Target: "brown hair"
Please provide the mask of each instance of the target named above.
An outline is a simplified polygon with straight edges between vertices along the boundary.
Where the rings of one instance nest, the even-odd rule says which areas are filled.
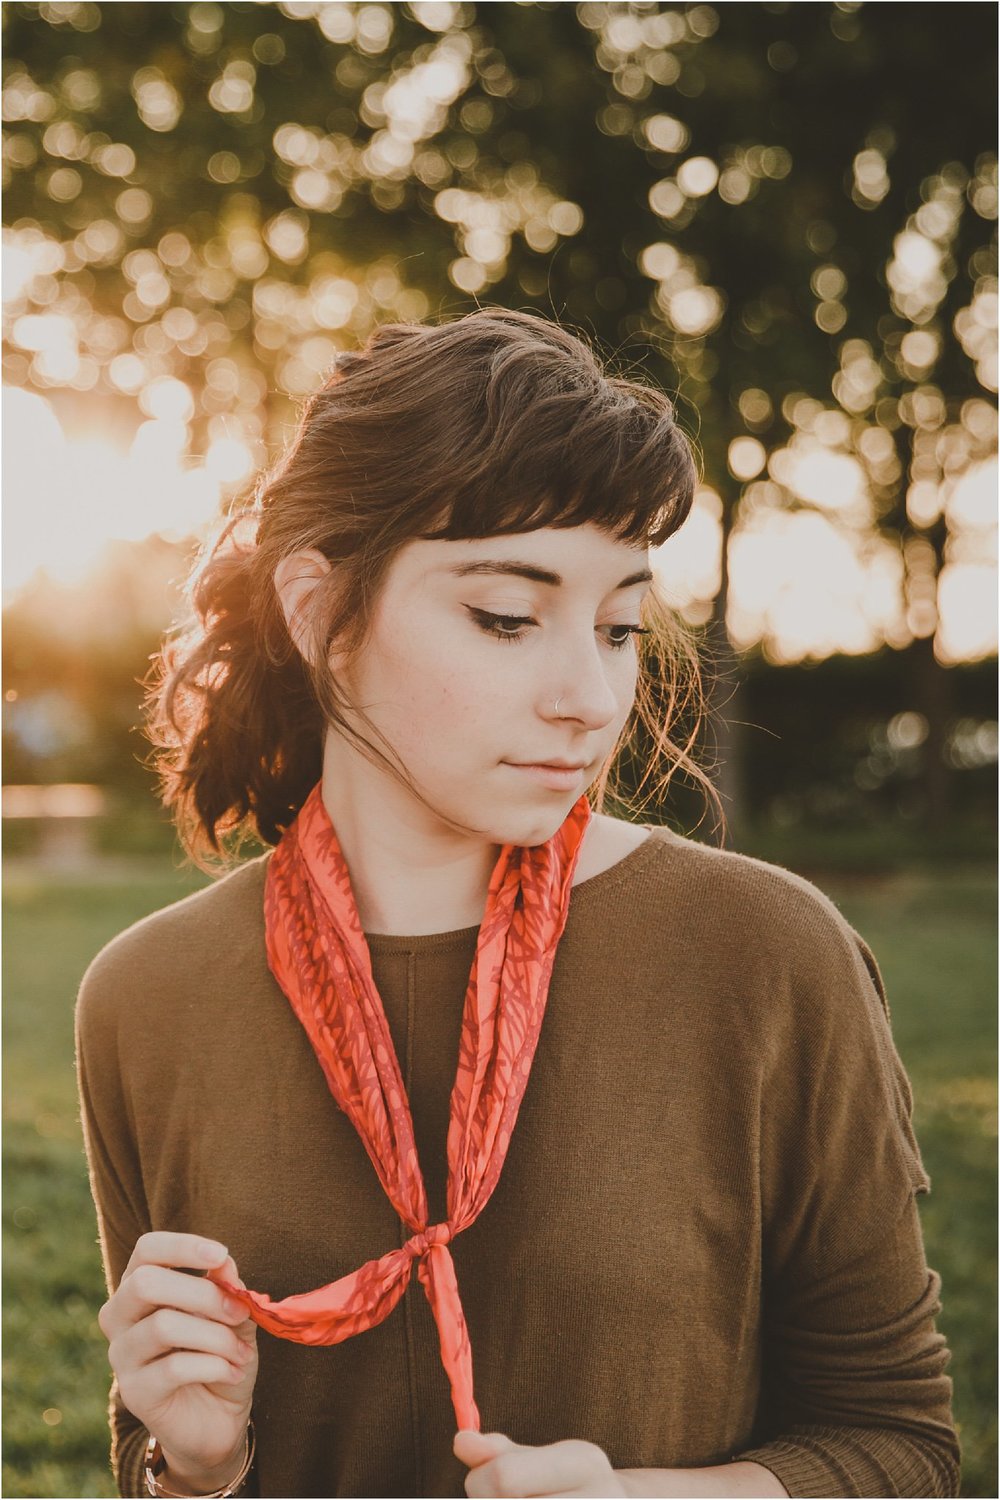
[[[199,868],[213,870],[212,855],[232,859],[248,836],[275,845],[321,776],[325,724],[332,724],[414,789],[403,765],[392,762],[345,721],[345,705],[378,735],[367,716],[347,699],[326,662],[333,641],[348,659],[363,648],[381,583],[398,549],[416,538],[466,539],[593,523],[620,541],[657,546],[679,528],[691,509],[696,478],[691,451],[664,393],[606,372],[588,345],[561,326],[527,313],[487,306],[441,325],[391,323],[375,328],[363,350],[341,354],[325,384],[308,399],[289,450],[208,541],[187,585],[192,615],[168,634],[147,677],[146,728],[163,806],[171,809],[184,850]],[[654,748],[638,790],[658,764],[666,768],[649,795],[659,795],[680,768],[712,799],[724,827],[722,806],[710,780],[690,757],[703,703],[696,643],[653,584],[645,606],[634,711],[588,796],[595,811],[603,810],[610,774],[642,724]],[[291,638],[273,578],[279,561],[301,549],[318,549],[333,565],[310,595],[308,625],[317,648],[308,664]],[[691,703],[697,711],[683,746],[669,736]],[[655,676],[646,669],[652,657],[662,658]]]

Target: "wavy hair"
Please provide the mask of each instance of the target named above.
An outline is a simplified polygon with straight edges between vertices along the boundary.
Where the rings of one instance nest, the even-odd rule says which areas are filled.
[[[236,858],[248,838],[275,845],[321,776],[325,728],[332,725],[417,793],[403,765],[353,730],[352,714],[393,750],[326,665],[333,643],[348,661],[363,650],[381,585],[398,550],[414,539],[471,539],[592,523],[619,541],[657,546],[679,528],[691,510],[696,480],[694,459],[665,393],[608,373],[586,342],[554,322],[523,312],[488,306],[439,325],[391,323],[375,328],[362,350],[341,353],[326,381],[305,403],[294,438],[273,469],[263,475],[206,542],[187,581],[188,616],[169,630],[145,679],[144,730],[154,749],[147,761],[189,860],[208,872]],[[691,756],[705,707],[694,632],[674,615],[654,583],[645,602],[637,690],[632,713],[587,797],[598,812],[609,796],[634,817],[682,771],[725,818],[714,784]],[[303,549],[317,549],[332,565],[308,598],[308,630],[317,648],[307,661],[291,637],[274,581],[279,561]],[[619,766],[643,730],[650,744],[635,799],[622,790]],[[681,739],[673,737],[689,709],[695,716]],[[652,783],[646,802],[636,800],[646,782]]]

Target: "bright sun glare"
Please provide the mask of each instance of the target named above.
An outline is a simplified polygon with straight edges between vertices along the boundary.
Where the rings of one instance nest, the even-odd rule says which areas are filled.
[[[164,400],[160,413],[139,426],[127,450],[98,437],[68,441],[50,404],[42,397],[18,388],[3,388],[5,512],[3,571],[4,603],[11,601],[41,566],[54,581],[70,585],[82,583],[98,563],[109,541],[139,541],[154,533],[177,541],[201,533],[218,514],[221,486],[249,474],[252,457],[246,446],[233,438],[216,439],[198,467],[185,466],[181,459],[188,434],[184,423]]]

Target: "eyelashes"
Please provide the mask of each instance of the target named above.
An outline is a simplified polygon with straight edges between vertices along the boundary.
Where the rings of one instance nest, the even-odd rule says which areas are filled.
[[[480,628],[498,640],[510,643],[516,643],[524,639],[527,632],[523,627],[536,625],[537,621],[530,617],[518,617],[492,613],[466,606]],[[648,629],[639,626],[625,625],[614,625],[606,628],[615,631],[626,631],[625,637],[620,640],[610,640],[608,644],[616,651],[621,651],[628,646],[630,638],[634,636],[643,636],[650,633]]]

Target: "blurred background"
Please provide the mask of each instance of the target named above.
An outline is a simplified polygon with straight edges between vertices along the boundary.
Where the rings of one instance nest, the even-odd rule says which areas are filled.
[[[620,371],[668,388],[701,455],[702,480],[690,519],[653,557],[666,596],[702,640],[712,702],[701,746],[727,807],[727,845],[783,864],[819,883],[873,946],[888,985],[896,1042],[914,1084],[916,1128],[934,1190],[921,1204],[930,1264],[940,1271],[968,1496],[995,1487],[997,560],[996,14],[993,5],[532,3],[78,3],[4,5],[3,812],[6,922],[6,1324],[4,1494],[112,1496],[105,1409],[109,1370],[96,1312],[105,1295],[75,1103],[71,1009],[85,964],[116,931],[206,881],[186,867],[156,798],[138,718],[144,678],[199,540],[291,436],[301,401],[377,321],[451,317],[490,302],[555,316],[595,340]],[[679,784],[648,816],[718,843],[692,789]]]

